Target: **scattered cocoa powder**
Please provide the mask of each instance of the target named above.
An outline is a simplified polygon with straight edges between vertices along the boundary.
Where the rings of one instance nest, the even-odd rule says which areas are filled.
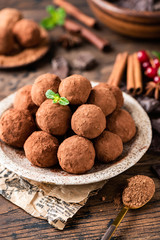
[[[139,175],[132,177],[129,179],[128,180],[128,185],[124,190],[122,196],[122,200],[125,206],[127,206],[130,208],[138,208],[142,206],[146,203],[153,197],[155,190],[155,185],[153,180],[147,176]]]

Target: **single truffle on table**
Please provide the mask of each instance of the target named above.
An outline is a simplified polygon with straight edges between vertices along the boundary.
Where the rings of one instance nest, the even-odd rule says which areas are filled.
[[[106,127],[106,119],[104,114],[101,109],[97,106],[92,104],[83,104],[76,110],[72,116],[71,122],[71,126],[74,132],[78,135],[91,139],[98,137],[104,130]]]
[[[136,132],[136,128],[135,123],[132,117],[127,111],[123,109],[121,109],[114,111],[107,119],[108,122],[107,126],[109,130],[110,131],[120,136],[120,137],[124,143],[129,141],[135,136]]]
[[[32,85],[27,85],[23,87],[17,91],[14,101],[14,108],[20,110],[28,110],[31,114],[35,114],[38,108],[32,100],[31,95],[31,93]]]
[[[54,102],[50,99],[48,99],[44,102],[43,102],[36,113],[36,121],[39,128],[42,129],[42,130],[54,135],[64,135],[67,131],[70,126],[71,112],[69,106],[65,106],[61,105],[58,103],[52,103]]]
[[[32,87],[31,93],[32,101],[38,106],[39,106],[47,99],[45,95],[46,91],[49,89],[56,93],[58,92],[58,88],[61,81],[59,77],[58,76],[53,74],[48,73],[46,74],[40,75],[35,81]]]
[[[94,144],[94,148],[95,146],[96,153],[98,160],[104,162],[104,163],[108,163],[108,162],[116,160],[121,154],[123,150],[123,144],[121,138],[117,135],[113,133],[108,131],[104,131],[99,137],[95,139]]]
[[[57,152],[59,144],[57,139],[51,135],[43,131],[35,131],[35,132],[31,134],[25,142],[24,147],[25,154],[27,158],[32,164],[36,166],[45,168],[46,167],[50,167],[54,165],[58,162],[57,157]]]
[[[26,48],[33,47],[39,44],[41,39],[40,33],[40,29],[38,24],[35,22],[31,20],[25,19],[21,19],[14,25],[13,29],[13,33],[17,40],[20,44],[22,46]]]
[[[75,75],[77,74],[73,75],[72,75],[64,79],[60,84],[59,89],[59,93],[61,97],[63,97],[67,98],[70,103],[71,104],[75,105],[79,105],[85,103],[86,103],[90,93],[92,87],[90,81],[86,78],[80,75]]]
[[[23,18],[23,17],[22,13],[18,10],[13,8],[5,8],[1,10],[0,13],[0,25],[2,25],[7,28],[10,29],[12,29],[16,22]]]
[[[1,26],[0,24],[0,54],[4,54],[4,55],[9,53],[13,50],[14,46],[14,40],[13,35],[10,29],[9,29],[4,26]]]
[[[113,94],[109,89],[105,88],[93,88],[91,91],[88,101],[89,104],[93,104],[99,106],[102,110],[105,115],[106,116],[110,114],[115,110],[116,106],[116,100]]]
[[[26,140],[33,131],[35,131],[35,124],[33,119],[29,111],[25,110],[21,111],[16,109],[10,109],[3,113],[3,114],[0,120],[0,137],[2,141],[3,141],[9,145],[16,147],[23,147],[23,145]]]
[[[85,138],[75,135],[73,136],[68,138],[63,141],[60,145],[58,151],[58,157],[59,163],[62,169],[69,173],[77,174],[81,174],[84,173],[92,168],[94,164],[95,155],[95,151],[92,142]]]
[[[115,86],[110,85],[106,83],[103,83],[103,82],[99,84],[94,87],[94,89],[102,88],[106,88],[110,90],[113,94],[116,100],[117,105],[116,108],[117,109],[122,107],[124,103],[124,100],[122,92],[120,88]]]

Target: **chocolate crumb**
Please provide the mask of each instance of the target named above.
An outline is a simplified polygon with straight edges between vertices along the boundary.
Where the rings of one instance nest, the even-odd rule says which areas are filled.
[[[122,196],[122,200],[125,206],[127,206],[130,208],[134,208],[132,209],[138,208],[142,206],[146,203],[153,197],[155,190],[155,186],[154,181],[150,178],[146,176],[141,175],[137,175],[137,176],[132,177],[129,179],[128,180],[128,185],[124,190]]]
[[[106,197],[104,196],[102,196],[102,201],[105,201],[106,199]]]

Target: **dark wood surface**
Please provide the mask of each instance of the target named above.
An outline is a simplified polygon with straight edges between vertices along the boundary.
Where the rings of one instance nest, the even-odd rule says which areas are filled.
[[[117,200],[120,195],[121,190],[124,180],[137,174],[143,174],[152,177],[156,185],[156,192],[152,200],[145,206],[138,210],[130,210],[117,230],[113,239],[124,240],[131,240],[136,239],[145,240],[160,239],[160,180],[151,172],[151,165],[158,163],[160,159],[159,155],[155,153],[146,153],[143,157],[136,165],[122,174],[110,180],[100,192],[95,196],[90,198],[85,206],[76,214],[74,218],[69,221],[64,231],[59,231],[50,226],[46,221],[34,218],[2,197],[0,197],[0,239],[4,239],[8,240],[13,239],[68,239],[72,240],[76,239],[82,240],[87,239],[98,240],[104,233],[110,220],[115,218],[122,206],[122,203],[117,205]],[[66,51],[60,47],[56,47],[54,43],[51,49],[45,58],[34,64],[25,68],[5,71],[0,71],[0,99],[2,99],[26,84],[32,83],[38,75],[48,72],[52,72],[50,61],[53,56],[63,55],[71,62],[78,52],[83,51],[88,51],[95,55],[99,64],[94,70],[81,73],[91,80],[96,81],[106,81],[111,70],[115,57],[118,52],[126,51],[133,52],[141,49],[156,50],[160,50],[159,42],[151,40],[136,40],[118,35],[105,27],[101,25],[101,29],[96,31],[102,36],[110,41],[112,48],[108,53],[102,53],[93,46],[86,42],[82,47],[70,51]],[[0,9],[7,7],[15,7],[23,11],[25,17],[32,18],[38,21],[45,16],[45,6],[52,3],[48,0],[30,0],[26,1],[10,0],[0,0]],[[75,0],[70,2],[75,2],[78,7],[86,13],[92,15],[85,1]],[[50,33],[54,41],[63,31],[60,27]]]

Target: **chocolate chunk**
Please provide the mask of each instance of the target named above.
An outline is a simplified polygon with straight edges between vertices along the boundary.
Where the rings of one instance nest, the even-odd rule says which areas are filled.
[[[58,76],[59,76],[59,78],[63,79],[67,77],[69,74],[69,65],[67,61],[64,57],[58,56],[60,57],[57,57],[53,59],[52,60],[51,65],[52,63],[53,73]]]
[[[116,0],[118,1],[114,1],[114,2],[117,6],[125,8],[132,9],[139,11],[153,11],[153,4],[154,0],[132,0],[128,1],[120,0]]]
[[[159,134],[160,132],[160,118],[156,119],[152,119],[151,121],[153,129],[155,129]]]
[[[80,52],[77,57],[73,60],[73,66],[75,69],[82,70],[89,70],[94,68],[97,64],[95,57],[89,52]]]
[[[143,97],[138,97],[137,100],[147,113],[150,113],[158,107],[159,103],[159,101],[153,98],[145,97],[141,96]]]
[[[154,164],[156,165],[152,165],[152,167],[151,167],[154,173],[156,173],[159,179],[160,179],[160,164]]]

